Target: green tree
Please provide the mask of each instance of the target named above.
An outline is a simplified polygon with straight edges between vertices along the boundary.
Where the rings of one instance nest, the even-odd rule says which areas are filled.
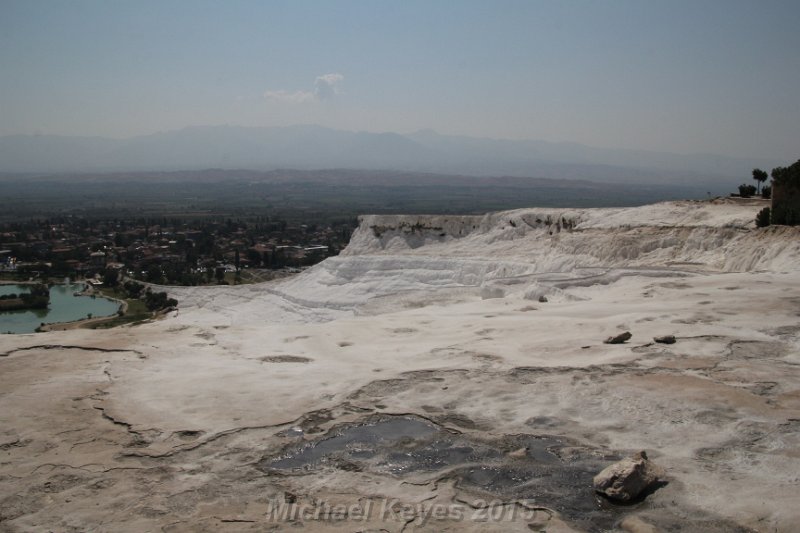
[[[761,184],[767,180],[768,176],[767,172],[757,168],[752,170],[752,176],[755,181],[757,181],[757,195],[760,191]]]
[[[800,187],[800,160],[799,160],[788,167],[778,167],[773,169],[771,173],[774,183],[787,186],[796,187]]]
[[[795,190],[800,189],[800,159],[788,167],[777,167],[772,170],[773,186],[778,186],[783,190]],[[800,225],[800,209],[796,209],[794,201],[786,200],[788,201],[782,201],[777,204],[773,203],[773,207],[771,215],[771,220],[772,224],[781,225]]]
[[[216,267],[215,270],[215,276],[217,280],[217,282],[221,284],[224,280],[225,276],[225,271],[224,267]]]
[[[119,271],[115,269],[107,268],[104,272],[103,281],[104,284],[109,287],[114,287],[118,284],[119,278]]]
[[[151,264],[148,268],[146,275],[146,281],[150,283],[160,284],[164,283],[164,275],[161,267],[155,264]]]

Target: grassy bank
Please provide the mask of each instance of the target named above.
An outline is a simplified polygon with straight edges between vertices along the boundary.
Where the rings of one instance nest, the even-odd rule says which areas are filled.
[[[107,297],[124,302],[123,311],[122,315],[88,326],[92,329],[103,329],[110,328],[127,324],[134,324],[143,322],[152,318],[152,313],[147,307],[144,301],[137,299],[131,299],[122,291],[118,291],[117,289],[104,287],[99,289],[99,293]]]

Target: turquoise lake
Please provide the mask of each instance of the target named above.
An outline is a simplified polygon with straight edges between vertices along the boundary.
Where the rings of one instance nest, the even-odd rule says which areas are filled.
[[[75,296],[74,293],[84,290],[84,284],[77,284],[59,284],[51,287],[49,308],[45,310],[27,310],[0,312],[0,333],[31,333],[43,323],[69,322],[86,318],[90,312],[93,317],[101,317],[114,315],[118,310],[121,304],[99,296],[94,298],[89,296]],[[0,285],[0,295],[6,294],[29,292],[25,285]]]

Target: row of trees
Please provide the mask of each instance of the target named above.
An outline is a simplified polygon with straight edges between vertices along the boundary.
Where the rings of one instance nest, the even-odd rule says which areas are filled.
[[[43,282],[39,284],[31,285],[28,292],[17,294],[12,294],[0,296],[0,310],[7,311],[11,310],[34,309],[47,309],[50,299],[49,286]]]
[[[149,311],[157,311],[163,309],[174,308],[178,306],[178,301],[173,298],[169,298],[167,292],[155,292],[146,287],[142,284],[132,280],[128,280],[118,288],[124,292],[128,298],[139,299],[143,300]]]
[[[757,187],[749,184],[743,184],[738,186],[739,196],[743,198],[750,198],[759,194]],[[761,189],[760,194],[762,198],[767,199],[771,198],[771,186],[765,186]]]
[[[756,181],[756,186],[744,183],[738,187],[740,197],[745,198],[750,198],[759,195],[765,199],[769,199],[771,196],[771,186],[767,185],[762,188],[762,184],[767,181],[768,175],[766,171],[756,168],[752,169],[752,179]]]

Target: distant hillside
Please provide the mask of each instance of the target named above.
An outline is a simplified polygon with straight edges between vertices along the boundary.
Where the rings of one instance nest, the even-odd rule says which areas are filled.
[[[321,170],[279,170],[265,171],[208,169],[198,171],[148,172],[0,175],[0,188],[9,200],[0,212],[0,221],[73,214],[96,218],[185,216],[189,217],[263,215],[293,220],[344,218],[365,214],[477,214],[532,206],[551,207],[617,207],[642,205],[665,200],[707,198],[707,189],[694,186],[667,184],[619,184],[560,179],[527,178],[510,176],[490,177],[387,171],[341,169]]]
[[[207,168],[241,168],[259,170],[283,168],[310,169],[341,168],[428,172],[477,176],[505,176],[587,180],[622,183],[673,184],[730,188],[732,182],[747,180],[753,166],[771,168],[775,162],[761,160],[697,154],[687,155],[643,151],[594,148],[578,144],[488,139],[441,135],[429,130],[409,134],[354,132],[335,130],[317,126],[263,127],[208,126],[195,127],[120,140],[92,137],[69,137],[44,135],[0,137],[0,172],[84,172],[197,170]]]

